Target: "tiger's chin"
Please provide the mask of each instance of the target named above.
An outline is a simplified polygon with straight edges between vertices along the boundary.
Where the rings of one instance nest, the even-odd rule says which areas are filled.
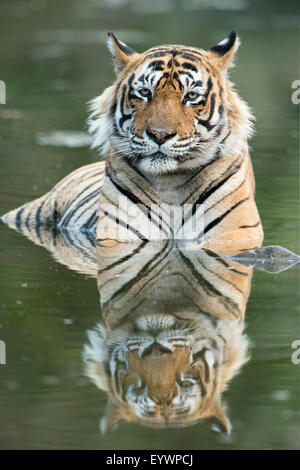
[[[141,171],[146,174],[154,175],[158,175],[174,173],[181,169],[184,162],[189,156],[184,154],[185,155],[170,156],[161,152],[157,152],[148,156],[140,155],[134,159],[133,164],[135,166]]]

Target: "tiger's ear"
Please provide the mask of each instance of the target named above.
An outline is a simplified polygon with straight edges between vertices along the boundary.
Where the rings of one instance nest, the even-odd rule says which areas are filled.
[[[233,61],[235,53],[240,45],[240,41],[237,35],[236,31],[232,31],[228,36],[216,45],[212,47],[209,51],[210,56],[221,69],[227,69],[233,65]]]
[[[231,432],[232,428],[231,424],[226,414],[226,410],[225,409],[221,404],[219,402],[213,413],[207,420],[208,423],[214,431],[219,432],[227,436],[229,436]]]
[[[116,430],[119,424],[122,419],[118,406],[111,400],[110,399],[107,405],[106,414],[101,418],[100,423],[100,430],[103,435],[107,433],[107,432],[111,432]]]
[[[114,63],[114,67],[116,75],[118,75],[125,68],[129,61],[131,56],[137,53],[125,44],[118,40],[115,35],[111,31],[108,34],[107,46],[113,57]]]

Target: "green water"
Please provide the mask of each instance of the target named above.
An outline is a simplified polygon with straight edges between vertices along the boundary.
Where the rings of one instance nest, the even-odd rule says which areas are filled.
[[[280,245],[299,254],[299,108],[291,103],[291,83],[299,78],[298,1],[283,2],[232,0],[227,2],[181,1],[70,1],[1,1],[0,10],[0,79],[5,81],[7,89],[6,105],[0,105],[0,214],[47,192],[58,180],[79,166],[96,161],[97,154],[88,150],[80,133],[77,141],[84,146],[70,147],[66,145],[67,132],[85,133],[86,103],[113,80],[112,65],[104,44],[106,31],[113,29],[121,39],[139,51],[161,43],[180,43],[209,48],[235,28],[243,39],[236,68],[232,72],[232,78],[243,98],[249,102],[257,119],[255,136],[251,141],[253,163],[256,176],[256,198],[265,231],[265,245]],[[77,449],[283,449],[300,448],[300,366],[292,363],[292,342],[300,338],[299,319],[299,265],[278,274],[255,271],[246,313],[247,335],[251,342],[251,359],[233,380],[224,394],[233,428],[230,438],[226,440],[201,423],[182,429],[155,429],[124,423],[113,433],[102,436],[99,430],[99,419],[104,413],[107,397],[83,376],[82,352],[87,330],[93,327],[101,318],[96,280],[71,270],[53,260],[48,252],[1,224],[0,273],[0,339],[5,341],[7,350],[6,365],[0,365],[0,448]],[[45,144],[45,135],[53,144],[53,132],[63,132],[57,146]]]

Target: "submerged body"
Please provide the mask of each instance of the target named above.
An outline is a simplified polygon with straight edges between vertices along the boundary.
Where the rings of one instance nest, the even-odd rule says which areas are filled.
[[[109,47],[114,57],[117,75],[117,81],[92,102],[92,114],[89,122],[91,131],[95,137],[93,146],[105,149],[108,160],[83,167],[69,175],[44,196],[9,213],[3,218],[8,224],[23,231],[43,226],[95,232],[99,242],[108,244],[113,240],[120,242],[144,240],[178,239],[193,240],[205,247],[214,248],[231,246],[237,242],[249,249],[262,245],[263,233],[254,198],[254,178],[246,140],[251,132],[251,116],[245,103],[238,97],[226,75],[238,44],[235,32],[209,51],[182,46],[160,46],[139,54],[121,43],[110,33]]]

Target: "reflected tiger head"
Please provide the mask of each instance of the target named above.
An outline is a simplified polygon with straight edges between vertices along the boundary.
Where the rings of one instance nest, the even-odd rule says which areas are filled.
[[[105,143],[107,149],[112,148],[120,157],[125,159],[145,173],[154,174],[161,174],[196,168],[210,160],[215,153],[222,150],[222,146],[229,135],[244,131],[244,135],[250,135],[250,114],[246,105],[233,90],[227,76],[227,69],[232,66],[234,55],[240,42],[234,30],[229,36],[208,51],[191,47],[169,45],[152,48],[140,55],[117,39],[113,34],[109,33],[108,46],[113,56],[117,78],[115,84],[107,89],[102,95],[91,102],[90,131],[95,134],[93,147],[100,147]],[[234,137],[229,145],[235,145],[240,140]]]
[[[221,401],[221,395],[230,379],[236,374],[241,366],[247,359],[247,340],[241,334],[240,326],[236,326],[230,333],[230,343],[202,319],[201,328],[195,323],[191,323],[166,314],[153,314],[138,318],[135,322],[111,331],[102,325],[98,325],[96,329],[89,332],[90,343],[85,346],[84,355],[87,376],[101,389],[109,393],[109,401],[106,415],[101,421],[101,429],[104,433],[115,428],[119,421],[135,422],[152,427],[182,427],[192,425],[202,419],[209,420],[216,430],[229,434],[231,429],[225,406]]]

